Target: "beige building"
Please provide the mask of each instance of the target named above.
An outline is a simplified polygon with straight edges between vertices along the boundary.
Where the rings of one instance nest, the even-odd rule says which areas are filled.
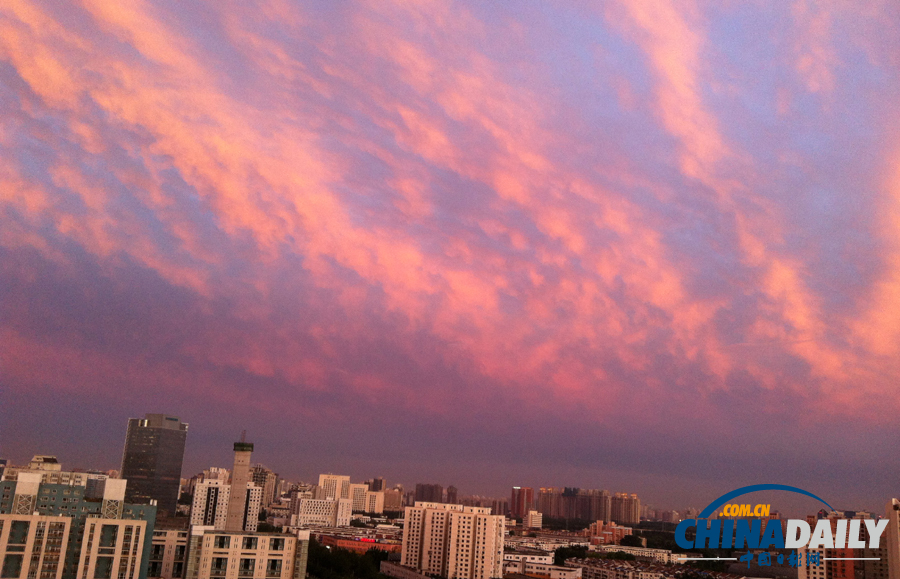
[[[194,527],[191,532],[189,557],[186,579],[305,579],[308,548],[308,535],[268,534],[217,531],[206,527]]]
[[[900,579],[900,500],[893,498],[886,506],[886,517],[889,521],[881,539],[881,547],[887,550],[886,554],[887,558],[889,579]]]
[[[385,496],[384,492],[366,492],[366,501],[365,512],[380,514],[384,512]]]
[[[350,498],[353,512],[361,512],[366,511],[366,507],[367,503],[366,498],[366,494],[368,491],[368,486],[364,484],[355,484],[351,483],[349,486],[349,497],[345,498]]]
[[[296,505],[292,504],[291,526],[299,527],[314,526],[327,526],[334,527],[349,526],[352,514],[351,501],[347,499],[328,500],[306,499],[300,499]]]
[[[556,566],[551,563],[535,562],[524,560],[517,561],[506,559],[503,568],[504,575],[515,573],[534,577],[542,579],[582,579],[582,569],[578,567],[572,567]]]
[[[350,499],[350,477],[346,476],[329,474],[320,474],[318,485],[321,489],[322,494],[321,498],[326,499]]]
[[[154,529],[148,567],[148,578],[175,579],[184,577],[186,553],[188,541],[188,531],[183,529]]]
[[[32,515],[8,515],[0,515],[0,554],[4,555],[0,560],[0,576],[12,579],[61,579],[63,571],[65,554],[70,537],[72,519],[68,517]]]
[[[636,524],[640,523],[640,518],[641,506],[639,497],[635,494],[623,493],[617,493],[611,498],[610,505],[611,510],[610,519],[623,525]]]
[[[86,518],[82,546],[76,578],[81,579],[139,579],[142,563],[144,538],[147,531],[147,522],[143,520],[133,520]]]
[[[0,481],[18,481],[20,474],[35,474],[39,475],[38,483],[45,484],[58,484],[86,486],[89,480],[104,480],[109,478],[107,474],[63,471],[61,465],[55,456],[43,455],[38,455],[33,457],[27,466],[21,467],[9,466],[3,469]]]
[[[488,579],[502,577],[505,519],[504,515],[492,515],[490,508],[474,507],[438,503],[416,502],[414,506],[405,508],[405,521],[401,557],[401,564],[415,569],[427,575],[439,575],[448,579]]]
[[[601,553],[616,552],[622,552],[630,554],[640,559],[650,560],[659,563],[666,564],[683,563],[684,554],[674,553],[670,550],[641,547],[602,544],[600,545],[592,545],[588,548],[592,551]]]
[[[229,510],[230,496],[232,485],[223,480],[206,480],[195,485],[190,517],[191,525],[212,526],[219,530],[224,530]],[[252,482],[246,482],[246,493],[241,502],[243,506],[242,520],[244,525],[243,530],[252,532],[257,530],[259,514],[262,503],[263,489]]]
[[[539,511],[531,510],[523,516],[523,528],[538,529],[542,528],[542,515]]]

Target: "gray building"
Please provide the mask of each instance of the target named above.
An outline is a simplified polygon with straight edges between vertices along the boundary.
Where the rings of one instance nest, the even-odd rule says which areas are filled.
[[[151,500],[155,500],[159,511],[173,516],[176,510],[184,451],[188,425],[180,421],[177,417],[161,414],[146,414],[144,419],[133,418],[129,420],[122,462],[121,476],[128,481],[125,498],[127,502],[137,504],[149,504]]]

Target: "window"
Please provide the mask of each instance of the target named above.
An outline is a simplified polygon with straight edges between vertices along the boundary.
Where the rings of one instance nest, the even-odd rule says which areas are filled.
[[[216,536],[214,539],[214,548],[222,548],[226,549],[230,547],[230,536]]]
[[[4,559],[2,569],[0,572],[0,577],[5,578],[18,578],[21,573],[23,559],[23,555],[7,554]]]
[[[243,537],[242,544],[242,549],[257,549],[257,537]]]
[[[270,550],[277,551],[284,550],[284,538],[273,538],[270,542]]]
[[[113,557],[97,557],[94,576],[94,579],[111,579],[112,573],[112,567]]]
[[[239,565],[238,576],[241,577],[251,577],[254,575],[255,567],[255,559],[249,558],[242,558]]]
[[[281,566],[282,564],[281,559],[269,559],[269,561],[266,565],[266,577],[281,577]]]
[[[213,557],[211,565],[211,575],[224,576],[227,570],[227,566],[228,560],[226,557]]]

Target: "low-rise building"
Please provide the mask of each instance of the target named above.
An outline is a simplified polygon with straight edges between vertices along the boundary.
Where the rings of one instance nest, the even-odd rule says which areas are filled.
[[[542,526],[542,522],[543,516],[539,511],[531,510],[523,516],[523,522],[522,526],[527,529],[540,529]]]
[[[330,526],[334,527],[349,526],[352,514],[352,503],[350,499],[304,499],[297,501],[296,507],[292,504],[291,526],[297,527],[316,526]]]
[[[582,579],[582,570],[578,567],[571,567],[557,566],[550,563],[521,560],[517,561],[505,559],[503,567],[504,577],[508,574],[514,573],[541,579]]]
[[[633,555],[638,558],[664,564],[683,563],[682,554],[674,554],[671,550],[615,545],[591,545],[589,550],[597,552],[623,552]]]

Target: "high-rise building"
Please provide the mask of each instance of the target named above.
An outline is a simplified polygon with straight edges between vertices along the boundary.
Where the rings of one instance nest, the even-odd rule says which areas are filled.
[[[446,493],[446,502],[449,504],[459,504],[458,489],[452,485],[447,488]]]
[[[305,577],[308,553],[309,533],[287,534],[265,534],[219,531],[200,526],[191,528],[188,546],[188,559],[185,579],[215,579],[230,578],[253,579],[301,579]]]
[[[129,419],[122,461],[121,476],[128,481],[125,498],[127,502],[139,504],[150,504],[150,500],[155,500],[159,511],[174,515],[178,496],[183,458],[188,425],[181,422],[177,417],[161,414],[146,414],[144,419]]]
[[[365,500],[366,500],[365,512],[369,513],[382,514],[385,509],[385,492],[367,492]]]
[[[511,518],[517,519],[521,519],[533,508],[534,502],[534,492],[533,488],[527,487],[512,487],[511,497],[509,505]]]
[[[900,500],[893,498],[886,504],[886,517],[888,520],[888,524],[880,540],[881,547],[886,550],[888,574],[889,579],[900,579]]]
[[[403,491],[396,488],[394,489],[390,489],[383,491],[384,499],[384,510],[391,512],[398,512],[402,510],[403,506]]]
[[[385,481],[383,477],[376,477],[369,483],[369,490],[373,492],[379,492],[385,490]]]
[[[346,499],[350,499],[350,477],[346,476],[329,474],[320,474],[319,479],[319,487],[323,490],[319,498],[326,499],[338,499],[342,498]]]
[[[41,579],[62,579],[64,567],[63,557],[67,551],[68,543],[71,539],[71,518],[28,514],[30,515],[0,515],[0,561],[2,568],[0,575],[5,578],[35,577],[39,571]]]
[[[120,479],[95,480],[89,485],[42,483],[40,473],[19,473],[17,480],[0,482],[0,554],[14,555],[9,560],[10,569],[0,575],[24,579],[72,579],[101,577],[112,569],[116,570],[112,576],[124,579],[146,579],[148,558],[157,510],[155,506],[124,503],[127,481]],[[25,553],[27,548],[29,556],[20,560],[17,553]],[[20,562],[22,567],[13,573]]]
[[[278,475],[274,472],[262,465],[258,464],[252,467],[251,472],[251,479],[256,485],[262,489],[262,503],[264,508],[276,500],[277,485],[278,479]]]
[[[250,496],[245,494],[251,485],[250,476],[250,460],[254,448],[253,444],[245,441],[242,434],[242,441],[234,443],[234,462],[231,474],[229,497]],[[228,500],[224,527],[224,531],[237,532],[243,531],[248,523],[248,506],[244,501]],[[257,517],[259,507],[257,502]]]
[[[438,484],[433,484],[417,483],[415,489],[414,502],[425,502],[440,503],[444,502],[442,485]]]
[[[640,500],[636,494],[622,493],[616,493],[611,499],[611,510],[610,519],[618,523],[625,525],[637,525],[640,521]]]
[[[401,557],[401,564],[413,568],[426,575],[437,575],[450,579],[489,579],[502,577],[505,519],[504,515],[492,515],[490,509],[437,503],[416,502],[415,506],[406,508]]]
[[[212,479],[195,485],[190,516],[191,525],[211,526],[216,530],[225,530],[232,489],[231,485],[225,481]],[[263,490],[252,482],[247,482],[245,493],[239,501],[243,506],[244,510],[242,517],[244,531],[253,532],[257,530]]]
[[[368,486],[364,484],[349,484],[349,497],[345,497],[351,499],[352,510],[355,512],[365,512],[367,503],[366,498],[366,494],[368,492]]]
[[[153,531],[152,544],[148,567],[148,578],[155,579],[183,579],[186,568],[187,549],[189,530],[188,521],[183,517],[158,519]]]

